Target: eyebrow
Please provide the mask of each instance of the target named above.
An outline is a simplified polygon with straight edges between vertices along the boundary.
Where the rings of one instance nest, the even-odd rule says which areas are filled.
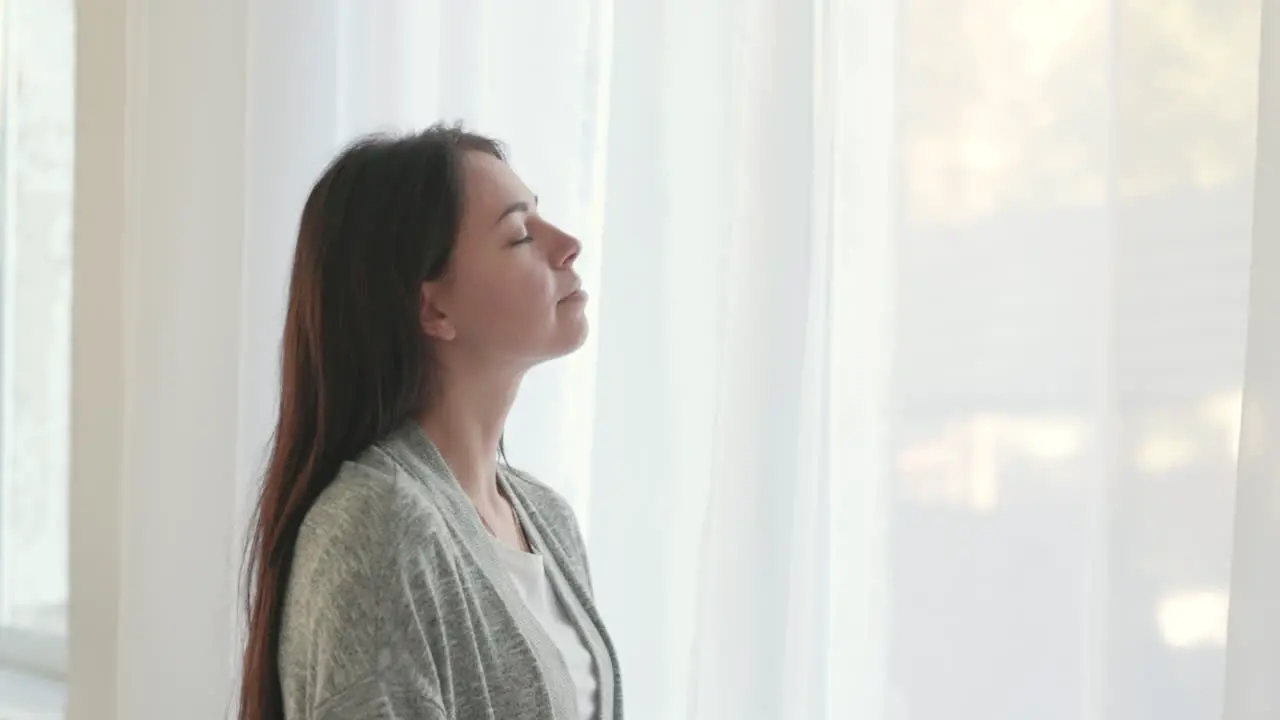
[[[516,212],[529,213],[531,208],[529,204],[523,201],[517,201],[508,205],[499,216],[495,224],[501,223],[508,215]],[[538,200],[537,195],[534,198],[534,206],[536,207]]]

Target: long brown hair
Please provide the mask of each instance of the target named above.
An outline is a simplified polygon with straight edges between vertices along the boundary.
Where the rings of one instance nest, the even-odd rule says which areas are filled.
[[[411,136],[366,138],[347,148],[324,172],[305,202],[294,258],[283,337],[280,405],[270,455],[246,549],[245,589],[248,629],[239,702],[239,720],[285,720],[281,684],[277,660],[284,601],[294,550],[303,518],[322,491],[332,482],[340,466],[413,416],[428,399],[439,372],[419,323],[420,284],[439,278],[447,268],[460,226],[464,196],[463,157],[470,150],[505,158],[499,143],[453,126],[438,125]]]

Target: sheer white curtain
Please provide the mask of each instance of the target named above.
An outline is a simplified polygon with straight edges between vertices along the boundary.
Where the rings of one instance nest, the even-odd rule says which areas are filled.
[[[1261,0],[899,0],[549,0],[535,4],[497,0],[247,0],[183,0],[184,20],[163,0],[133,0],[131,52],[150,59],[119,70],[144,96],[143,117],[201,119],[209,77],[216,77],[230,127],[199,126],[243,163],[217,166],[238,193],[227,228],[243,221],[243,241],[214,269],[230,290],[181,301],[239,329],[229,382],[183,397],[235,426],[237,495],[211,541],[173,532],[174,514],[206,522],[208,504],[179,493],[215,476],[174,479],[156,462],[123,473],[125,543],[118,592],[122,606],[117,707],[129,719],[189,711],[183,683],[222,682],[231,587],[197,609],[223,624],[208,632],[149,613],[172,600],[159,554],[203,549],[229,562],[201,571],[234,574],[235,540],[270,424],[283,293],[298,213],[310,182],[339,147],[359,133],[456,119],[510,142],[514,164],[542,199],[544,211],[581,237],[595,333],[583,352],[531,375],[508,427],[510,459],[561,489],[577,508],[591,549],[597,595],[622,656],[628,717],[705,720],[1217,718],[1231,704],[1234,720],[1270,717],[1280,700],[1254,679],[1276,675],[1275,585],[1264,564],[1275,549],[1274,431],[1254,421],[1256,463],[1241,468],[1249,499],[1233,523],[1242,393],[1269,417],[1274,407],[1267,348],[1279,319],[1266,287],[1280,278],[1271,250],[1256,253],[1250,314],[1251,239],[1269,241],[1253,231]],[[132,153],[154,162],[124,166],[136,185],[150,187],[224,157],[179,138],[126,130]],[[181,324],[151,330],[141,300],[132,311],[134,358],[187,358]],[[187,241],[175,210],[131,252]],[[133,437],[194,435],[155,416],[125,429]],[[208,245],[194,234],[180,271],[196,277]],[[132,405],[164,405],[135,369]],[[1234,532],[1238,596],[1226,674]],[[202,47],[226,62],[185,66]],[[141,276],[143,301],[170,292]],[[158,696],[148,668],[168,677]],[[73,691],[78,625],[72,612]]]
[[[1222,710],[1237,440],[1246,346],[1260,4],[1232,2],[834,2],[614,3],[602,234],[587,241],[601,265],[591,386],[571,392],[562,409],[594,418],[580,433],[566,433],[545,419],[550,405],[531,398],[512,424],[513,459],[568,487],[588,524],[599,592],[623,652],[630,711],[644,718],[1214,718]],[[586,447],[590,474],[567,472]]]

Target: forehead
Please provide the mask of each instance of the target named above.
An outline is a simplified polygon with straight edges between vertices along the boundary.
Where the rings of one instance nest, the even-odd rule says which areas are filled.
[[[501,213],[512,203],[520,201],[531,202],[533,195],[507,163],[487,153],[471,150],[463,158],[465,203],[464,210],[467,224],[473,219],[478,221],[487,218],[489,223],[495,222]]]

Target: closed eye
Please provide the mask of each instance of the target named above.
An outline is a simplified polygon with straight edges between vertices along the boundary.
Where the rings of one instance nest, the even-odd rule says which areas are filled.
[[[529,243],[533,241],[532,235],[527,235],[519,239],[515,240],[510,243],[511,246],[516,246],[525,244]]]

